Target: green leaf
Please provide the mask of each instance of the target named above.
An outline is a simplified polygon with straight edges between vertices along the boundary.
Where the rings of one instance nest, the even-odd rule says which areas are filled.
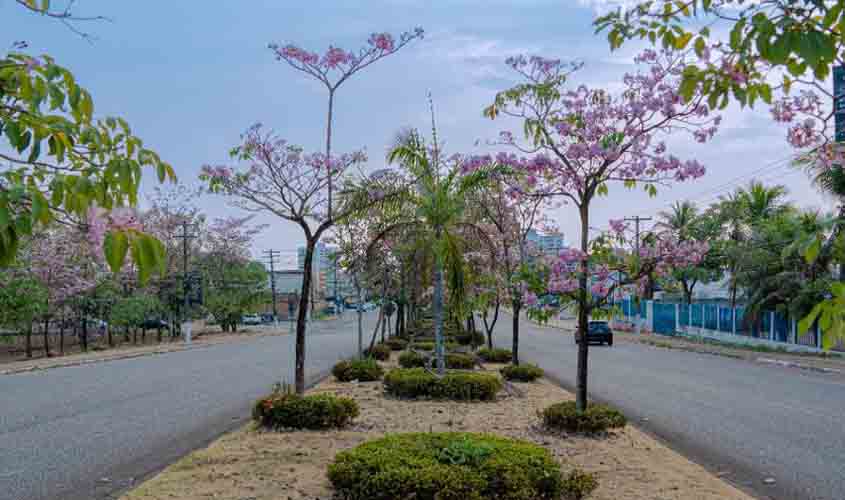
[[[799,333],[802,334],[806,333],[814,323],[821,312],[823,308],[824,302],[815,305],[809,314],[798,322]]]
[[[817,238],[815,238],[804,251],[804,256],[807,263],[810,264],[814,262],[817,258],[820,252],[821,248],[821,241]]]
[[[113,231],[108,233],[105,238],[104,245],[104,252],[108,265],[113,273],[118,273],[122,267],[129,248],[129,240],[127,236],[124,232]]]

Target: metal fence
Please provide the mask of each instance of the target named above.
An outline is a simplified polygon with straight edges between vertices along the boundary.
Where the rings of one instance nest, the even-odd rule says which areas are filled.
[[[776,347],[792,348],[799,350],[813,350],[821,348],[822,335],[817,326],[804,334],[799,333],[797,327],[797,319],[775,311],[764,311],[753,317],[748,314],[744,306],[730,307],[712,303],[695,303],[691,304],[670,302],[638,300],[629,298],[623,300],[620,305],[622,320],[631,322],[651,332],[667,335],[686,334],[709,337],[716,339]],[[836,349],[844,350],[841,342]]]

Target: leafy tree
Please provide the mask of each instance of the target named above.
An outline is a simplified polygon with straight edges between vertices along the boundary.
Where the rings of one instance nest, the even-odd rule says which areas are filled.
[[[694,179],[704,174],[704,167],[695,160],[683,162],[669,153],[659,137],[670,133],[689,132],[700,142],[706,142],[715,134],[720,119],[711,117],[703,95],[697,95],[686,103],[681,102],[678,75],[683,73],[689,61],[690,53],[645,51],[635,60],[648,70],[624,76],[624,90],[616,96],[605,90],[581,85],[573,89],[567,87],[566,82],[573,70],[557,60],[522,56],[509,58],[507,62],[524,82],[499,93],[484,114],[494,119],[502,114],[522,120],[526,145],[517,142],[511,132],[502,132],[500,141],[532,156],[524,157],[501,155],[500,161],[516,171],[526,172],[535,186],[533,195],[563,197],[578,209],[581,225],[579,253],[556,268],[561,275],[568,273],[573,266],[581,269],[577,277],[578,330],[582,335],[586,332],[590,315],[597,309],[590,295],[590,266],[595,265],[590,256],[590,208],[596,197],[609,194],[609,184],[619,182],[630,188],[640,185],[651,195],[656,194],[657,184]],[[588,344],[582,341],[579,346],[576,392],[577,406],[580,411],[586,409]],[[567,288],[573,284],[567,277],[556,283]]]
[[[41,283],[24,273],[5,271],[0,271],[0,325],[7,326],[19,331],[24,331],[26,336],[26,343],[25,348],[27,357],[31,358],[33,354],[32,345],[32,335],[33,323],[39,315],[44,314],[48,291]]]
[[[264,266],[259,262],[252,261],[248,262],[235,261],[221,262],[219,258],[210,255],[201,259],[200,264],[204,271],[204,288],[205,307],[214,317],[224,331],[237,331],[237,327],[241,320],[242,316],[268,300],[268,278]]]
[[[401,200],[408,208],[412,218],[384,230],[383,235],[403,226],[417,226],[422,228],[434,253],[433,284],[433,304],[436,364],[439,375],[445,373],[445,345],[443,336],[444,270],[448,273],[451,312],[462,318],[464,311],[455,311],[454,308],[462,308],[466,304],[465,263],[462,243],[458,233],[460,228],[468,226],[463,217],[467,210],[467,200],[474,192],[483,188],[491,173],[489,166],[480,165],[472,159],[456,155],[446,159],[441,155],[435,132],[431,148],[414,129],[399,136],[387,156],[389,162],[401,165],[415,182],[414,188],[406,191]]]
[[[661,232],[666,232],[679,242],[694,242],[700,244],[708,244],[710,248],[701,261],[692,266],[677,267],[672,269],[671,279],[681,285],[685,301],[690,305],[696,284],[714,281],[721,277],[722,263],[718,254],[714,251],[714,244],[721,235],[721,226],[715,218],[709,213],[701,214],[692,202],[686,201],[673,204],[671,210],[660,214],[661,221],[659,227]]]

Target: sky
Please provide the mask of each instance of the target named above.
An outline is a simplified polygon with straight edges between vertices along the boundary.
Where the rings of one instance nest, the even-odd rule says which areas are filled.
[[[367,150],[371,170],[385,167],[385,150],[398,130],[412,126],[428,132],[431,123],[426,94],[431,93],[436,111],[438,134],[450,153],[496,152],[484,142],[495,138],[502,129],[521,130],[518,123],[483,118],[482,111],[498,92],[518,82],[503,60],[514,54],[538,55],[585,63],[571,81],[617,89],[625,72],[634,71],[633,57],[642,46],[632,44],[612,53],[603,35],[595,35],[591,24],[597,11],[616,0],[350,0],[297,2],[286,0],[217,1],[199,0],[150,0],[143,2],[104,0],[76,0],[76,15],[103,15],[110,20],[75,25],[94,37],[88,42],[57,21],[29,13],[11,1],[0,2],[4,30],[0,35],[0,45],[26,39],[31,54],[47,53],[69,68],[94,97],[96,115],[124,116],[137,136],[174,166],[181,183],[198,186],[197,174],[204,164],[225,164],[242,131],[257,121],[310,152],[324,148],[327,94],[323,86],[275,60],[267,45],[292,43],[322,53],[330,44],[352,50],[364,45],[371,32],[399,33],[421,25],[426,37],[359,73],[343,85],[336,96],[333,151]],[[742,110],[732,106],[723,112],[724,123],[714,140],[703,146],[686,137],[669,137],[670,151],[683,159],[696,158],[708,168],[702,179],[661,189],[654,199],[642,192],[611,184],[609,196],[597,199],[591,209],[591,226],[605,228],[608,220],[638,215],[654,217],[677,200],[689,199],[703,206],[752,179],[786,185],[791,200],[801,207],[828,210],[832,205],[815,191],[804,173],[788,165],[789,149],[784,128],[772,122],[766,109]],[[257,239],[254,254],[270,248],[283,251],[286,267],[295,267],[295,248],[304,241],[300,228],[270,216],[260,216],[255,220],[270,225]],[[571,245],[579,244],[577,211],[569,205],[549,214]],[[209,195],[199,202],[211,217],[243,215],[223,198]],[[156,181],[148,174],[142,189],[150,193]]]

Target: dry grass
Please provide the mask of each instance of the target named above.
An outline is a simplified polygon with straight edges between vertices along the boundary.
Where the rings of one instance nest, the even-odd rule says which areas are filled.
[[[499,400],[491,403],[459,403],[432,401],[402,401],[384,397],[381,382],[339,383],[329,378],[311,392],[330,392],[355,398],[361,407],[361,414],[351,427],[340,431],[304,431],[280,433],[263,431],[252,425],[222,437],[207,448],[190,454],[125,496],[124,500],[183,499],[281,500],[330,499],[334,495],[326,478],[326,468],[337,452],[388,433],[420,431],[459,431],[488,432],[531,441],[547,447],[561,463],[564,471],[576,466],[597,475],[599,486],[590,499],[746,499],[750,497],[631,426],[598,438],[548,433],[539,427],[538,411],[553,403],[572,398],[570,394],[545,379],[531,384],[517,384],[521,390],[509,395],[503,392]]]

